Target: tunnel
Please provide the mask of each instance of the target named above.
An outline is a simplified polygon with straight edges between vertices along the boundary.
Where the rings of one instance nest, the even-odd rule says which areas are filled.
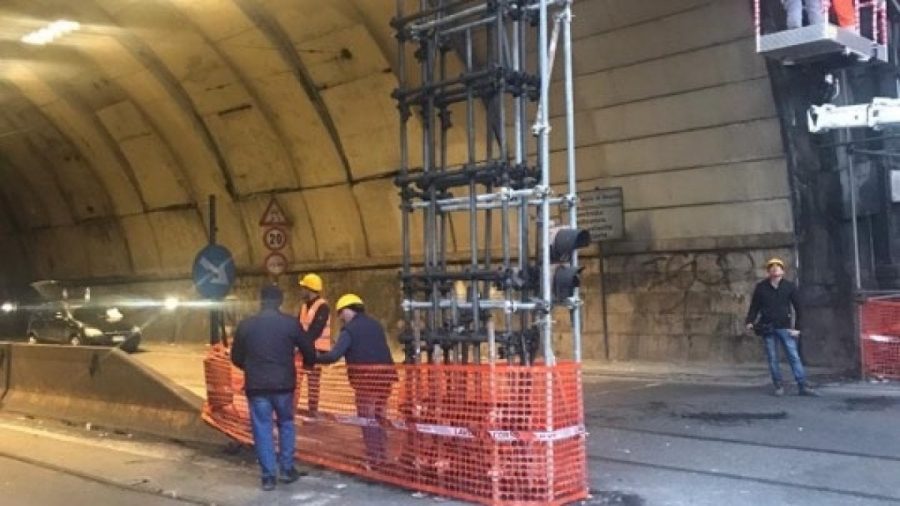
[[[210,195],[217,199],[217,240],[234,252],[238,275],[233,294],[250,301],[266,278],[266,251],[259,222],[273,199],[289,220],[282,284],[294,308],[297,276],[314,271],[326,278],[329,296],[358,292],[386,327],[396,332],[400,321],[400,198],[393,181],[399,170],[399,117],[392,93],[398,86],[396,44],[390,24],[394,1],[218,0],[88,0],[76,2],[12,0],[3,4],[5,22],[0,143],[0,231],[4,244],[0,272],[3,294],[12,301],[30,281],[56,280],[67,286],[120,297],[198,299],[189,275],[194,256],[208,242]],[[847,287],[844,250],[825,260],[804,231],[809,218],[795,175],[789,121],[779,98],[780,74],[755,53],[750,4],[744,0],[644,2],[620,0],[578,0],[573,24],[578,188],[622,187],[624,198],[624,237],[583,251],[584,359],[589,360],[745,363],[763,360],[756,338],[742,329],[751,290],[769,257],[785,258],[794,275],[809,276],[812,307],[851,309],[831,299]],[[147,322],[144,339],[163,342],[204,342],[209,335],[207,313],[183,308]],[[825,323],[811,335],[806,359],[824,365],[849,365],[855,360],[851,327]],[[19,39],[57,19],[78,21],[79,28],[46,45],[23,44]],[[461,220],[450,223],[450,251],[459,261],[469,248],[469,224]],[[551,126],[562,132],[562,78],[558,71],[550,88]],[[550,136],[555,184],[562,180],[564,137],[556,132]],[[450,128],[450,164],[465,159],[465,128]],[[561,349],[570,337],[564,323],[553,335]],[[421,234],[421,221],[413,218],[412,234]],[[414,83],[419,77],[411,67],[404,78]],[[460,67],[458,52],[449,65]]]

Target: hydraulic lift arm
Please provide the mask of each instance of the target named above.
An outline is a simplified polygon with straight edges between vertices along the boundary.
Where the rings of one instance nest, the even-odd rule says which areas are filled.
[[[869,127],[877,130],[886,127],[900,125],[900,99],[886,98],[874,98],[872,102],[868,104],[837,106],[830,104],[819,106],[812,106],[808,112],[808,128],[811,133],[819,133],[841,128]]]

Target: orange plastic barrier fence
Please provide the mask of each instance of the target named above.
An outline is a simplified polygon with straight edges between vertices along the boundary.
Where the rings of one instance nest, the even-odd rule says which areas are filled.
[[[526,367],[475,365],[330,366],[313,373],[313,381],[319,383],[316,412],[311,411],[307,372],[298,372],[297,407],[297,456],[300,460],[399,486],[485,504],[565,504],[588,497],[580,365],[571,362],[550,367]],[[212,353],[205,362],[208,399],[202,416],[208,423],[241,442],[252,443],[246,397],[242,393],[242,376],[223,353]]]
[[[900,300],[869,300],[862,304],[860,322],[861,333],[860,338],[862,367],[865,377],[900,380]]]

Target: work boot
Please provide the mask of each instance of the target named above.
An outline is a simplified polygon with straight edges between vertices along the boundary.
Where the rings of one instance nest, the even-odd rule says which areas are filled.
[[[781,384],[776,384],[773,392],[773,396],[780,397],[784,396],[785,392],[784,388]]]
[[[798,395],[800,396],[817,397],[821,397],[820,393],[809,386],[802,383],[799,387]]]
[[[276,479],[273,477],[266,477],[262,479],[262,490],[267,491],[273,491],[276,487]]]
[[[296,481],[300,478],[307,475],[308,473],[300,471],[295,468],[285,471],[280,472],[279,480],[283,483],[292,483]]]

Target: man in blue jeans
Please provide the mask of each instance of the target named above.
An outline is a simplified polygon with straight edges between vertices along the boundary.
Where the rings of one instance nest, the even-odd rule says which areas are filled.
[[[796,285],[784,278],[785,263],[776,257],[767,262],[766,266],[768,277],[757,284],[754,291],[746,320],[747,328],[754,331],[764,339],[768,362],[776,396],[784,396],[784,391],[778,353],[779,342],[784,348],[801,396],[819,396],[807,383],[804,369],[798,350],[798,342],[800,335],[800,306],[798,302]]]
[[[283,301],[283,294],[275,285],[268,285],[261,289],[261,309],[259,313],[240,322],[237,328],[231,352],[231,361],[245,373],[245,390],[248,401],[255,449],[262,472],[262,488],[267,491],[275,488],[277,475],[285,483],[295,482],[302,474],[294,468],[295,433],[294,419],[295,409],[294,395],[297,375],[294,358],[295,352],[298,348],[303,356],[304,368],[311,369],[315,362],[315,352],[312,344],[301,330],[299,323],[294,317],[281,313],[279,309]],[[279,449],[277,459],[273,439],[273,411],[277,417]]]

